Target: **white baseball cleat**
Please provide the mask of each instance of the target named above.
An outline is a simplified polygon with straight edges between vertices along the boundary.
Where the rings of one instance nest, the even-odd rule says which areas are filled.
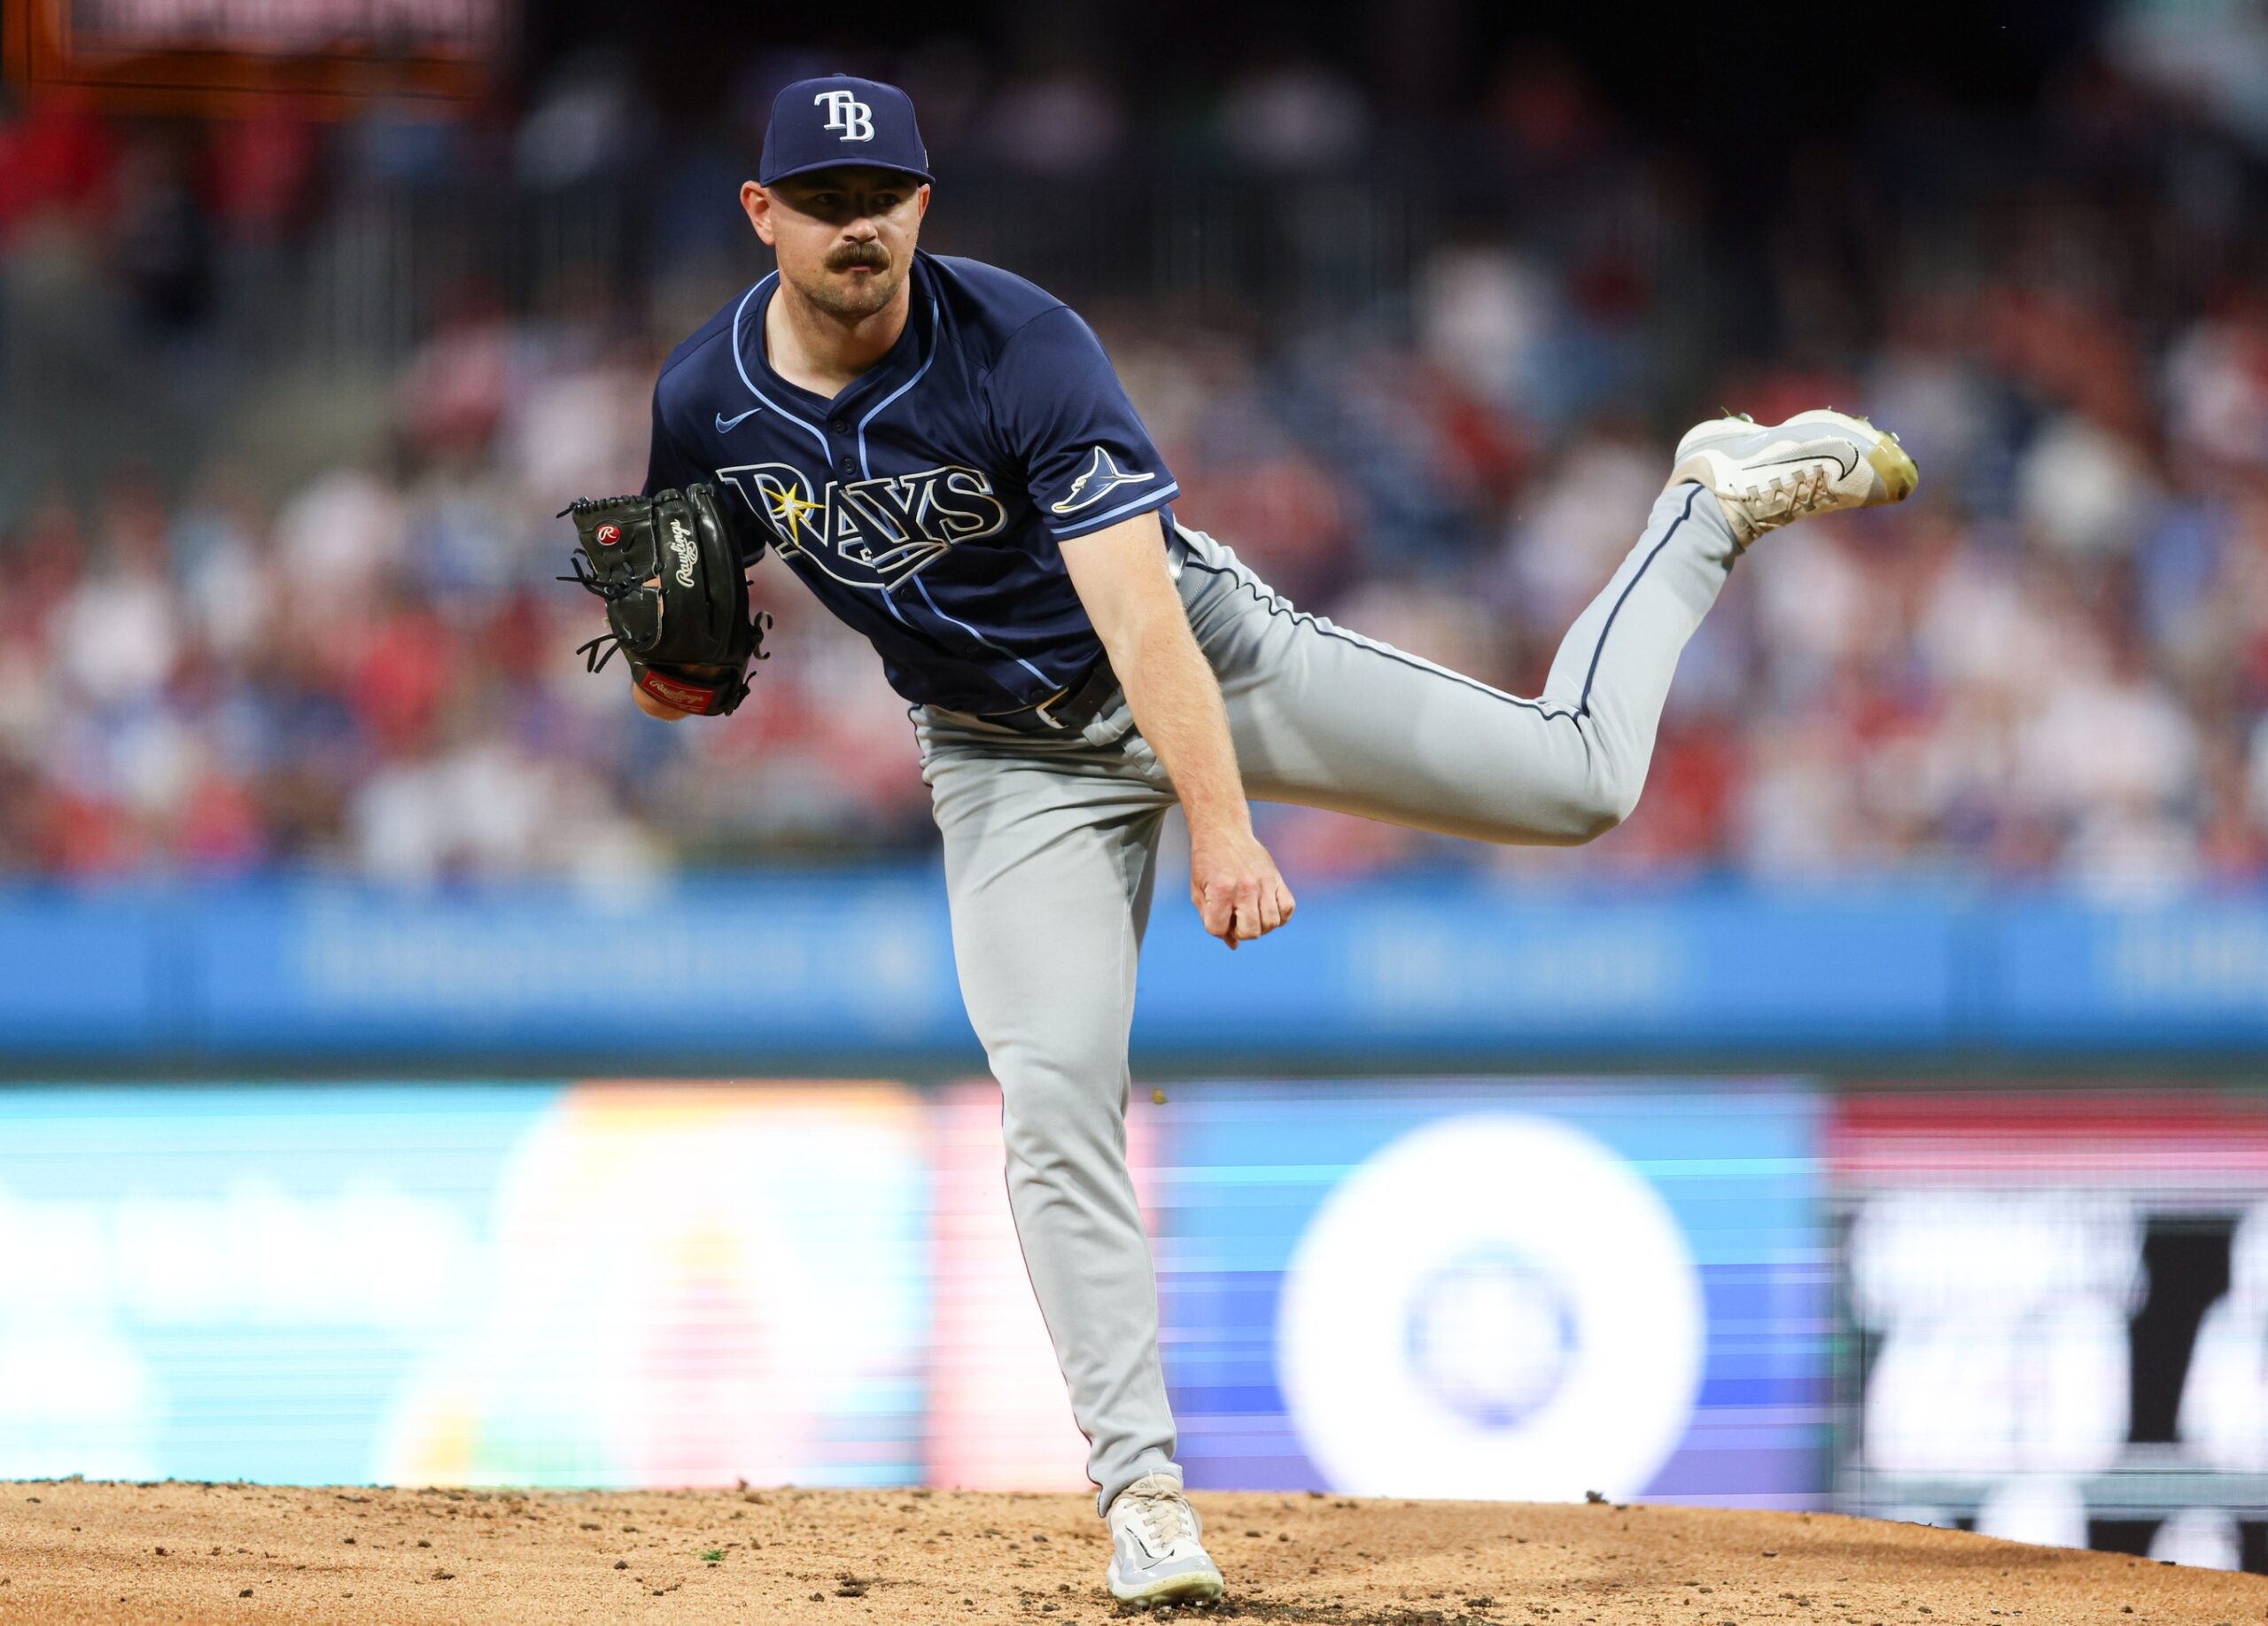
[[[1763,533],[1813,514],[1895,503],[1908,496],[1918,484],[1918,469],[1893,433],[1877,429],[1866,420],[1825,408],[1800,413],[1778,425],[1760,425],[1743,416],[1704,422],[1687,432],[1679,444],[1669,485],[1697,481],[1717,496],[1742,549]]]
[[[1198,1602],[1220,1599],[1225,1590],[1222,1575],[1200,1543],[1201,1522],[1175,1479],[1155,1473],[1135,1481],[1113,1499],[1107,1515],[1115,1548],[1107,1575],[1108,1589],[1115,1599],[1146,1608],[1153,1605]]]

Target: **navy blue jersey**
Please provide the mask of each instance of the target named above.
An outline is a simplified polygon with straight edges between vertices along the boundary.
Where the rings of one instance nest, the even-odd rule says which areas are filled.
[[[917,253],[909,276],[913,303],[905,330],[887,356],[829,401],[785,381],[768,365],[763,324],[778,273],[760,280],[671,354],[657,383],[648,491],[711,479],[736,493],[742,535],[776,549],[827,608],[875,644],[893,687],[909,700],[976,713],[1003,712],[1049,699],[1088,673],[1102,648],[1070,582],[1057,544],[1148,510],[1163,513],[1178,490],[1091,331],[1068,307],[1020,277],[979,262]]]

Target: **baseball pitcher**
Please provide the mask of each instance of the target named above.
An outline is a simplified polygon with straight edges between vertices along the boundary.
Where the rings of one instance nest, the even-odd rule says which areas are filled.
[[[1223,1587],[1183,1490],[1159,1351],[1153,1268],[1124,1156],[1130,1020],[1163,816],[1178,801],[1189,824],[1191,891],[1206,930],[1232,948],[1293,920],[1294,895],[1252,829],[1250,799],[1294,802],[1495,843],[1581,844],[1612,830],[1636,805],[1679,652],[1758,537],[1808,514],[1898,502],[1915,488],[1917,469],[1892,435],[1829,409],[1763,427],[1740,417],[1705,422],[1688,433],[1627,556],[1565,636],[1541,696],[1519,698],[1295,609],[1218,541],[1175,513],[1178,487],[1089,327],[1065,304],[1004,269],[918,251],[932,179],[908,97],[887,83],[830,76],[781,91],[742,208],[779,268],[735,297],[668,357],[655,393],[649,475],[643,495],[578,504],[581,578],[606,600],[611,630],[592,659],[626,649],[638,705],[664,719],[731,709],[756,649],[741,567],[769,547],[827,608],[871,640],[911,714],[943,841],[957,964],[967,1010],[1002,1091],[1008,1198],[1112,1535],[1111,1593],[1139,1604],[1215,1599]]]

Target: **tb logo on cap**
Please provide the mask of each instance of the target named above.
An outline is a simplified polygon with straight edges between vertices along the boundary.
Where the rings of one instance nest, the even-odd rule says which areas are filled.
[[[844,89],[831,89],[814,96],[814,105],[826,105],[829,112],[824,128],[829,131],[839,131],[843,141],[868,141],[874,136],[871,105],[856,98],[853,92]]]

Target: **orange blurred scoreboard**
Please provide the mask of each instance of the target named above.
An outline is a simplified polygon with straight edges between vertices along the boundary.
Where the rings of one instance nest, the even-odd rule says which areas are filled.
[[[90,95],[106,107],[122,113],[220,115],[245,113],[270,98],[287,97],[299,111],[341,117],[369,100],[430,104],[437,113],[478,99],[492,86],[517,18],[517,0],[14,0],[0,9],[7,81],[34,96],[64,90]]]

